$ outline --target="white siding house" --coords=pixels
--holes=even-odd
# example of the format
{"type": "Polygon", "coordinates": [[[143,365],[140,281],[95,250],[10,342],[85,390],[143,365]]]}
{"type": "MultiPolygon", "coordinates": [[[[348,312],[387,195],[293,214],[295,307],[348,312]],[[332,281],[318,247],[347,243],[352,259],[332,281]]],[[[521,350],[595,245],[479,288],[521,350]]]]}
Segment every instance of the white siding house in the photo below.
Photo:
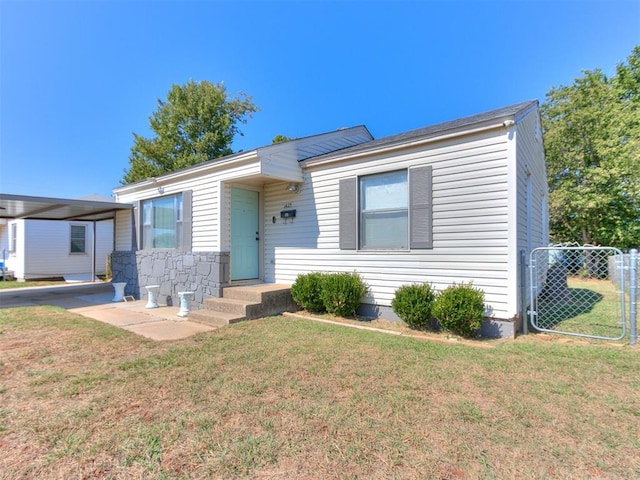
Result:
{"type": "MultiPolygon", "coordinates": [[[[81,278],[90,279],[94,269],[93,262],[94,237],[93,222],[19,219],[5,221],[0,230],[3,251],[5,256],[5,266],[17,280],[29,280],[54,277],[81,278]]],[[[112,220],[96,222],[95,239],[95,275],[103,275],[106,271],[107,259],[113,250],[113,239],[114,225],[112,220]]]]}
{"type": "Polygon", "coordinates": [[[471,281],[486,293],[486,334],[510,337],[517,328],[522,309],[519,252],[547,244],[547,187],[538,102],[532,101],[384,138],[373,139],[365,127],[355,127],[239,153],[153,179],[114,189],[116,201],[137,204],[134,214],[119,212],[116,217],[114,277],[121,273],[136,296],[147,282],[161,282],[167,295],[186,288],[196,290],[196,306],[208,295],[219,296],[223,287],[253,281],[292,284],[300,273],[319,271],[357,271],[369,285],[369,293],[363,300],[363,312],[394,318],[390,305],[396,289],[405,284],[430,281],[438,290],[454,283],[471,281]]]}

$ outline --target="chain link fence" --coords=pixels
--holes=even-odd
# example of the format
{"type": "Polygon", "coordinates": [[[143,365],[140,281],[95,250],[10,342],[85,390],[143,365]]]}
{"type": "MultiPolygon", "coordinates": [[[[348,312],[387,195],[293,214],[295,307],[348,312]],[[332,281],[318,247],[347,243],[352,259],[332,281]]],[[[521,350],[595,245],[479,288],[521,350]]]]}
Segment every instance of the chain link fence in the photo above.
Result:
{"type": "Polygon", "coordinates": [[[625,285],[629,285],[628,276],[629,269],[624,267],[624,257],[621,251],[612,247],[566,246],[553,246],[534,249],[530,254],[529,262],[530,276],[530,304],[529,316],[531,325],[535,330],[540,331],[611,340],[620,340],[626,336],[627,326],[625,311],[625,285]]]}

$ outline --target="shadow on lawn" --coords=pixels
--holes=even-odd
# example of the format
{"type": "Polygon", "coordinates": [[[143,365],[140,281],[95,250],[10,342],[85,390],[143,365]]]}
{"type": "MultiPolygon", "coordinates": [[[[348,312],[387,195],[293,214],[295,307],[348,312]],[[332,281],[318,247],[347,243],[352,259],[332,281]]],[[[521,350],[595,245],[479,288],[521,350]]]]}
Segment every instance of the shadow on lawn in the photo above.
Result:
{"type": "MultiPolygon", "coordinates": [[[[584,288],[568,288],[567,294],[560,298],[557,296],[543,294],[538,298],[536,308],[537,325],[531,325],[535,329],[553,329],[562,323],[582,315],[590,313],[599,302],[605,297],[601,294],[592,290],[584,288]]],[[[591,325],[593,322],[586,322],[591,325]]]]}

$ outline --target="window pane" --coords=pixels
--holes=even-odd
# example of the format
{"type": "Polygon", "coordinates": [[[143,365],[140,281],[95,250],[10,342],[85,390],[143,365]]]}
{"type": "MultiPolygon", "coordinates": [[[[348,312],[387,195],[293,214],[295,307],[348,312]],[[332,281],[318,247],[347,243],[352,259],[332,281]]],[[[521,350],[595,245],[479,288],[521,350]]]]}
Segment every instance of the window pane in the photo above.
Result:
{"type": "Polygon", "coordinates": [[[360,249],[408,249],[408,198],[407,175],[406,170],[360,177],[360,223],[359,227],[360,239],[360,249]]]}
{"type": "Polygon", "coordinates": [[[178,195],[175,199],[176,207],[176,221],[181,221],[182,219],[182,195],[178,195]]]}
{"type": "Polygon", "coordinates": [[[402,211],[391,211],[376,213],[363,213],[361,217],[361,248],[366,249],[403,249],[407,248],[408,242],[408,231],[407,210],[402,211]]]}
{"type": "Polygon", "coordinates": [[[173,196],[154,199],[144,201],[142,207],[142,224],[143,248],[176,248],[181,246],[181,232],[178,231],[181,227],[182,207],[182,194],[173,196]]]}
{"type": "Polygon", "coordinates": [[[361,179],[361,207],[363,211],[394,208],[406,208],[408,204],[407,195],[407,171],[400,171],[368,176],[361,179]]]}
{"type": "Polygon", "coordinates": [[[70,253],[85,253],[86,233],[86,227],[81,225],[71,225],[71,232],[70,253]]]}
{"type": "Polygon", "coordinates": [[[151,225],[152,221],[151,215],[152,209],[152,201],[145,201],[143,204],[143,225],[151,225]]]}
{"type": "Polygon", "coordinates": [[[11,224],[11,234],[10,251],[12,252],[16,252],[17,248],[17,224],[13,223],[15,224],[11,224]]]}
{"type": "Polygon", "coordinates": [[[176,226],[175,211],[175,201],[172,196],[167,198],[158,199],[153,202],[153,223],[154,247],[159,248],[171,248],[175,247],[175,230],[176,226]]]}
{"type": "Polygon", "coordinates": [[[142,233],[143,239],[143,247],[144,249],[148,249],[153,248],[153,230],[151,226],[152,225],[145,225],[144,224],[142,233]]]}

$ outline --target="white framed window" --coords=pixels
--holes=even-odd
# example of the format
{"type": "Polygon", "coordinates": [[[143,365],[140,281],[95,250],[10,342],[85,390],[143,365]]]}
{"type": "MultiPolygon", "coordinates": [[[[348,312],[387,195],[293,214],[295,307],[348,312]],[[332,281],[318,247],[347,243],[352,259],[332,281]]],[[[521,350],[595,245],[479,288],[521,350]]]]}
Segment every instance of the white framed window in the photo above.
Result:
{"type": "Polygon", "coordinates": [[[359,177],[359,249],[408,249],[408,194],[407,171],[402,170],[359,177]]]}
{"type": "Polygon", "coordinates": [[[73,223],[70,227],[70,254],[82,254],[86,253],[86,225],[73,225],[73,223]]]}
{"type": "Polygon", "coordinates": [[[13,223],[10,225],[9,251],[14,254],[17,250],[17,223],[13,223]]]}
{"type": "Polygon", "coordinates": [[[142,245],[144,249],[159,248],[182,248],[184,243],[183,234],[183,198],[182,194],[173,195],[146,200],[142,201],[142,245]]]}
{"type": "Polygon", "coordinates": [[[405,169],[346,178],[339,180],[339,249],[344,250],[413,250],[433,248],[432,168],[429,164],[405,169]]]}

